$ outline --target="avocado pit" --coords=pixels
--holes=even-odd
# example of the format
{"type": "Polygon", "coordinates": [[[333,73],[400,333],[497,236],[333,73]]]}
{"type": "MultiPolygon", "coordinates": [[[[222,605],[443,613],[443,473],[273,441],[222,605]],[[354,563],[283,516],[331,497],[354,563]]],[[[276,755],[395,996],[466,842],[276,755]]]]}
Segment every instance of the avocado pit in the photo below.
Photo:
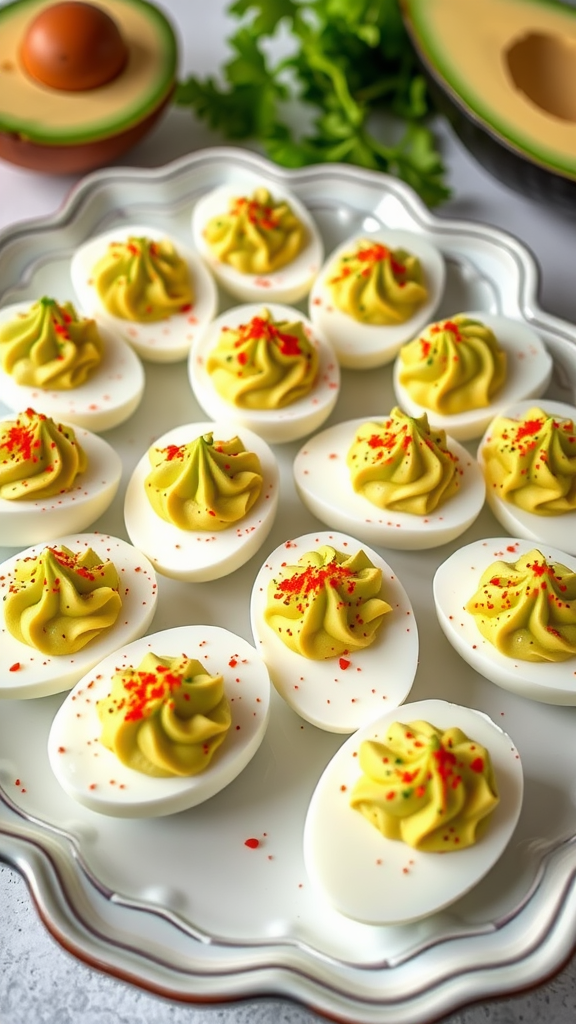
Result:
{"type": "Polygon", "coordinates": [[[106,11],[82,0],[66,0],[43,9],[32,21],[25,35],[21,51],[21,58],[26,71],[39,82],[54,89],[76,91],[89,90],[103,85],[115,78],[124,69],[128,56],[127,47],[116,22],[106,11]]]}

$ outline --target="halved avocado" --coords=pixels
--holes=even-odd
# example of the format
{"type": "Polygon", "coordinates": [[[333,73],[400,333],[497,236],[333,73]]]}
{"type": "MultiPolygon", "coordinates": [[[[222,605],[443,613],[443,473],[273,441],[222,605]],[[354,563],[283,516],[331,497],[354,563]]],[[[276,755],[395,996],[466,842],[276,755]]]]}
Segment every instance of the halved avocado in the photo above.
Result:
{"type": "Polygon", "coordinates": [[[556,0],[400,0],[405,24],[425,70],[438,106],[446,113],[464,143],[485,167],[514,188],[542,199],[554,199],[573,210],[576,199],[576,9],[556,0]]]}
{"type": "Polygon", "coordinates": [[[57,172],[81,171],[104,163],[116,156],[143,135],[159,115],[171,96],[175,82],[177,55],[175,34],[169,22],[159,9],[144,0],[95,0],[96,4],[116,22],[128,50],[127,62],[119,73],[104,85],[81,91],[51,88],[36,80],[26,71],[22,57],[23,43],[30,25],[40,12],[54,5],[54,0],[17,0],[0,9],[0,156],[25,166],[57,172]]]}

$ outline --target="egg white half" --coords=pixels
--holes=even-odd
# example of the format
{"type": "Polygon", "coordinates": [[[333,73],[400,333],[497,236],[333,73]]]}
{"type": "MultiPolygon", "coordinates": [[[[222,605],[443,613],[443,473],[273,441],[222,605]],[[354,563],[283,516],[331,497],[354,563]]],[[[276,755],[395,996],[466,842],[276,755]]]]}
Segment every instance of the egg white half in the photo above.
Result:
{"type": "Polygon", "coordinates": [[[520,399],[538,397],[544,393],[551,379],[553,366],[552,359],[538,335],[524,323],[484,311],[459,314],[480,321],[492,329],[501,347],[507,353],[507,365],[505,382],[488,406],[444,416],[415,402],[399,379],[401,364],[399,355],[394,364],[394,389],[399,405],[412,416],[418,416],[426,412],[431,425],[443,429],[452,437],[461,441],[469,440],[481,436],[493,418],[505,408],[520,399]]]}
{"type": "Polygon", "coordinates": [[[550,704],[576,706],[576,657],[557,663],[517,660],[501,653],[480,633],[473,615],[465,610],[465,605],[476,592],[482,574],[494,561],[499,560],[514,563],[522,555],[537,547],[548,561],[555,561],[576,571],[576,558],[548,545],[538,545],[534,541],[520,540],[505,537],[482,539],[458,550],[439,566],[433,581],[433,593],[439,623],[447,638],[459,655],[477,672],[502,688],[531,699],[550,704]]]}
{"type": "Polygon", "coordinates": [[[142,359],[152,362],[174,362],[186,359],[195,335],[215,316],[217,308],[217,293],[215,283],[198,255],[191,249],[167,233],[152,227],[140,225],[122,225],[85,242],[74,254],[71,264],[71,278],[80,305],[85,311],[130,345],[142,359]],[[191,309],[152,323],[142,323],[117,317],[108,312],[91,280],[92,271],[97,261],[105,255],[111,242],[123,242],[131,236],[146,237],[155,241],[166,239],[172,242],[178,253],[187,264],[193,285],[194,299],[191,309]]]}
{"type": "Polygon", "coordinates": [[[184,425],[173,429],[154,442],[154,447],[163,448],[171,444],[180,445],[188,443],[207,433],[214,433],[214,440],[229,440],[237,434],[247,450],[255,452],[260,460],[263,476],[263,484],[260,496],[244,518],[226,529],[213,532],[184,530],[166,521],[155,513],[145,492],[145,480],[152,468],[147,452],[142,456],[133,473],[126,490],[124,512],[127,531],[134,545],[145,553],[158,572],[179,580],[198,582],[217,579],[234,571],[251,558],[264,542],[273,524],[279,500],[279,474],[277,462],[270,448],[262,438],[245,428],[237,429],[237,425],[224,422],[205,422],[184,425]]]}
{"type": "Polygon", "coordinates": [[[58,782],[71,797],[95,812],[125,818],[172,814],[197,805],[212,797],[235,779],[256,753],[263,739],[269,719],[270,684],[267,670],[254,648],[242,638],[221,627],[190,625],[168,629],[146,636],[110,654],[83,677],[65,700],[55,717],[48,739],[49,760],[58,782]],[[137,666],[148,652],[171,658],[183,654],[199,660],[210,675],[223,675],[225,693],[230,703],[232,722],[226,738],[205,770],[194,776],[159,778],[148,776],[122,764],[114,754],[100,743],[101,728],[96,703],[109,694],[113,675],[118,667],[137,666]]]}
{"type": "Polygon", "coordinates": [[[397,707],[405,700],[412,686],[418,663],[418,631],[411,603],[402,585],[388,564],[373,550],[352,537],[335,532],[309,533],[285,542],[269,555],[255,579],[251,599],[251,627],[256,647],[268,667],[273,684],[290,707],[305,720],[321,729],[336,733],[352,733],[366,722],[381,714],[383,707],[397,707]],[[382,597],[391,606],[372,644],[363,650],[349,653],[345,657],[322,660],[308,659],[287,647],[264,619],[268,585],[281,571],[283,565],[296,564],[302,555],[325,544],[351,555],[361,549],[383,574],[382,597]]]}
{"type": "Polygon", "coordinates": [[[207,243],[204,234],[206,226],[212,218],[227,212],[230,200],[253,193],[256,183],[250,185],[223,185],[203,196],[195,206],[192,217],[192,232],[194,243],[202,258],[223,288],[232,296],[246,302],[256,301],[293,303],[300,300],[307,294],[322,264],[324,249],[320,233],[306,207],[289,191],[275,185],[269,189],[275,201],[286,200],[295,214],[306,227],[307,241],[300,253],[289,263],[270,274],[260,275],[242,273],[232,266],[217,259],[207,243]]]}
{"type": "Polygon", "coordinates": [[[323,897],[341,914],[369,925],[405,924],[426,917],[447,907],[474,887],[497,861],[510,841],[520,814],[523,792],[523,775],[519,755],[510,737],[481,712],[437,699],[432,699],[406,704],[400,709],[388,711],[345,742],[327,766],[317,785],[310,802],[304,829],[304,859],[310,881],[323,897]],[[350,807],[351,791],[361,774],[357,756],[361,741],[369,740],[384,741],[388,726],[396,721],[404,723],[417,720],[427,721],[439,729],[458,727],[489,751],[493,765],[500,799],[487,824],[486,831],[474,846],[446,853],[421,852],[402,842],[388,839],[359,812],[350,807]]]}
{"type": "MultiPolygon", "coordinates": [[[[124,342],[98,322],[99,332],[103,342],[102,360],[84,383],[75,388],[66,390],[48,389],[18,384],[11,375],[0,368],[0,393],[3,403],[10,409],[16,412],[31,407],[61,422],[69,423],[97,433],[114,428],[128,419],[139,405],[143,395],[145,379],[141,361],[134,351],[124,342]]],[[[33,301],[15,303],[0,309],[0,324],[7,322],[20,313],[28,312],[33,301]]]]}
{"type": "Polygon", "coordinates": [[[333,346],[341,366],[354,369],[367,369],[383,365],[393,360],[403,343],[417,335],[432,319],[443,294],[446,274],[444,261],[440,252],[423,237],[413,232],[388,229],[383,229],[374,233],[359,235],[349,239],[334,250],[327,259],[316,278],[309,297],[309,314],[312,321],[325,335],[333,346]],[[337,308],[334,304],[332,294],[327,282],[333,275],[336,261],[344,254],[354,249],[357,242],[366,237],[372,242],[383,244],[392,249],[403,248],[419,259],[424,273],[428,296],[426,300],[408,320],[398,325],[375,325],[362,323],[337,308]]]}
{"type": "Polygon", "coordinates": [[[116,451],[104,440],[91,432],[77,428],[75,432],[76,440],[84,450],[88,459],[86,470],[77,476],[70,490],[45,499],[8,500],[0,497],[0,536],[5,546],[24,547],[38,543],[45,537],[57,538],[61,535],[84,530],[99,518],[112,502],[118,489],[122,472],[122,462],[116,451]]]}
{"type": "Polygon", "coordinates": [[[233,307],[213,321],[196,340],[190,353],[188,368],[190,383],[198,402],[207,414],[215,419],[227,420],[261,435],[270,443],[284,443],[301,438],[319,428],[332,412],[338,397],[340,386],[339,366],[330,344],[300,311],[287,306],[268,303],[233,307]],[[210,352],[217,344],[223,327],[236,328],[262,313],[263,308],[268,308],[274,321],[302,322],[309,340],[319,352],[319,369],[316,383],[309,394],[278,410],[265,410],[244,408],[227,401],[218,393],[206,368],[206,362],[210,352]]]}
{"type": "MultiPolygon", "coordinates": [[[[576,510],[556,515],[540,515],[529,512],[500,497],[492,486],[486,485],[486,497],[492,511],[502,526],[514,536],[532,540],[537,544],[552,544],[571,554],[576,555],[576,510]]],[[[539,403],[545,412],[563,419],[570,419],[576,422],[576,408],[565,403],[544,399],[539,403]]],[[[498,415],[519,420],[534,404],[534,400],[525,400],[503,410],[498,415]]],[[[483,449],[491,433],[492,424],[490,424],[480,443],[477,456],[480,467],[485,472],[483,449]]]]}
{"type": "Polygon", "coordinates": [[[59,547],[63,545],[75,552],[91,547],[103,560],[112,560],[119,574],[122,607],[115,623],[72,656],[53,656],[47,655],[13,637],[6,627],[3,614],[0,629],[0,698],[23,698],[42,697],[68,690],[89,670],[103,658],[123,645],[144,634],[152,621],[155,612],[157,599],[157,585],[154,570],[146,557],[122,539],[94,532],[60,537],[28,548],[0,564],[0,596],[4,599],[13,581],[16,561],[36,555],[49,545],[59,547]]]}
{"type": "Polygon", "coordinates": [[[463,533],[477,517],[483,507],[485,488],[480,468],[472,456],[456,441],[447,437],[447,446],[456,458],[460,484],[459,491],[426,516],[379,508],[353,489],[346,459],[357,429],[367,422],[386,418],[380,415],[339,423],[309,438],[296,456],[293,466],[295,485],[301,499],[310,511],[330,527],[350,533],[362,541],[391,548],[415,550],[439,546],[452,540],[463,533]]]}

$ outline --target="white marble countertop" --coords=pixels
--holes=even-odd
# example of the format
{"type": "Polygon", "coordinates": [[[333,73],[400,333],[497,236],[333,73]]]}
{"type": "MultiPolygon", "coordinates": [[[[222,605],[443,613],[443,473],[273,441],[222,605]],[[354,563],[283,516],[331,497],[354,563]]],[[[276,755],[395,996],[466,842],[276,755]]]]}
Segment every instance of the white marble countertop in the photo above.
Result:
{"type": "MultiPolygon", "coordinates": [[[[284,999],[259,999],[232,1006],[202,1008],[167,1002],[83,965],[65,952],[43,928],[22,879],[9,867],[0,865],[0,1024],[142,1024],[212,1024],[215,1020],[225,1024],[266,1024],[274,1020],[294,1024],[312,1024],[317,1015],[284,999]]],[[[530,248],[541,269],[540,303],[545,310],[576,323],[576,293],[574,267],[576,244],[576,220],[511,192],[488,175],[470,157],[446,126],[440,125],[440,131],[454,196],[438,211],[439,215],[489,223],[512,233],[530,248]]],[[[533,1024],[546,1019],[558,1024],[572,1024],[576,1015],[576,960],[572,960],[553,980],[529,992],[463,1009],[445,1019],[445,1024],[478,1024],[487,1020],[497,1024],[533,1024]]],[[[165,0],[163,6],[178,27],[182,42],[181,74],[194,70],[201,75],[216,70],[225,55],[226,17],[224,0],[213,0],[209,6],[199,0],[165,0]]],[[[77,179],[49,177],[0,163],[0,231],[19,221],[50,214],[58,208],[77,179]]],[[[172,109],[149,137],[129,153],[122,163],[132,166],[156,166],[201,147],[226,142],[200,125],[186,112],[172,109]]]]}

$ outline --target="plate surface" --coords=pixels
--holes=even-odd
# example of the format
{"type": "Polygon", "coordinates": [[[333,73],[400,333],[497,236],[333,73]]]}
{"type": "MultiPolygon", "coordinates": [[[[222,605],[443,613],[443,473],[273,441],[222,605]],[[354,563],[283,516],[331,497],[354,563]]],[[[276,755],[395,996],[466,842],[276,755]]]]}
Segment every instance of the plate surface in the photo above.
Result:
{"type": "MultiPolygon", "coordinates": [[[[168,997],[193,1001],[232,1000],[247,996],[279,994],[293,997],[316,1010],[358,1024],[421,1024],[468,1002],[535,983],[560,966],[572,948],[576,913],[576,837],[573,781],[576,774],[573,710],[535,703],[494,686],[461,661],[439,629],[432,603],[432,578],[436,568],[458,545],[502,532],[487,507],[461,540],[427,552],[379,549],[409,593],[418,625],[422,657],[410,699],[440,698],[484,711],[510,734],[523,760],[526,782],[523,810],[515,834],[503,857],[475,889],[443,913],[401,928],[357,925],[330,909],[312,887],[303,868],[302,835],[308,803],[319,776],[343,740],[303,722],[274,692],[269,730],[255,758],[228,788],[203,805],[162,820],[110,820],[78,805],[59,788],[49,769],[45,740],[62,695],[31,701],[3,700],[0,719],[0,856],[25,874],[41,915],[57,938],[81,959],[168,997]]],[[[549,396],[573,404],[576,392],[576,328],[539,310],[535,261],[519,242],[494,228],[433,217],[405,185],[381,175],[336,165],[287,172],[239,149],[206,150],[156,170],[110,169],[85,178],[56,217],[24,224],[0,237],[1,304],[71,289],[68,264],[76,247],[92,235],[136,219],[160,226],[187,243],[193,204],[208,190],[226,182],[289,187],[308,207],[322,230],[327,252],[351,234],[390,228],[416,231],[440,248],[447,263],[447,286],[438,317],[474,308],[517,318],[540,332],[556,360],[549,396]]],[[[138,460],[156,437],[181,424],[206,419],[191,392],[183,364],[147,366],[145,399],[131,419],[105,435],[124,459],[124,481],[114,503],[96,524],[98,530],[124,537],[123,489],[138,460]]],[[[154,631],[191,622],[225,626],[250,641],[249,596],[265,550],[228,578],[192,585],[161,577],[154,631]]],[[[339,401],[327,425],[394,406],[390,366],[368,372],[344,370],[339,401]]],[[[302,442],[277,446],[283,498],[267,549],[321,527],[296,497],[291,464],[302,442]]]]}

